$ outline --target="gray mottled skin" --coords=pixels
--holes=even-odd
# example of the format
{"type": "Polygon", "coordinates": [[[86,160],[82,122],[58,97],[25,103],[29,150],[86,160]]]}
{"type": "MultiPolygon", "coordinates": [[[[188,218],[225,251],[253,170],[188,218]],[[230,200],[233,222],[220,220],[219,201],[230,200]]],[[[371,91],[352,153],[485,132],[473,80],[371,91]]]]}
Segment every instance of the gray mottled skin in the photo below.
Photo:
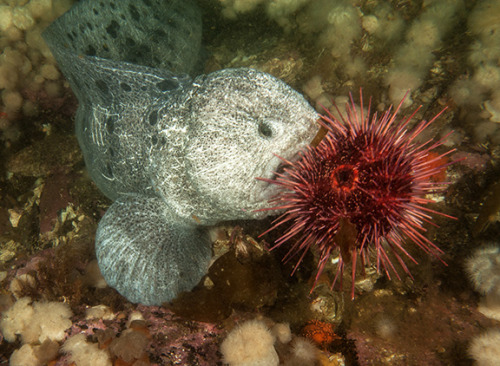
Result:
{"type": "Polygon", "coordinates": [[[272,177],[280,162],[273,154],[290,159],[313,138],[317,116],[301,95],[279,80],[265,73],[250,69],[226,69],[191,78],[200,49],[201,19],[195,3],[187,0],[99,1],[83,0],[45,31],[44,36],[80,102],[76,117],[76,131],[90,174],[102,191],[115,201],[100,222],[96,237],[96,251],[100,268],[107,282],[131,301],[147,304],[159,304],[196,285],[207,270],[212,253],[204,226],[225,220],[262,218],[268,212],[254,212],[264,207],[276,188],[254,177],[272,177]]]}

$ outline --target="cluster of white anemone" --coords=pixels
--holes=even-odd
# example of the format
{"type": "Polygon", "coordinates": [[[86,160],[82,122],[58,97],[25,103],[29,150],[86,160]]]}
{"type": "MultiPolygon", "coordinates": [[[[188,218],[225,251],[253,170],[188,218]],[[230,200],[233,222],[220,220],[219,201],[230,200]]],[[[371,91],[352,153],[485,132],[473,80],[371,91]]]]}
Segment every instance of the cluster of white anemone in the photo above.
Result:
{"type": "Polygon", "coordinates": [[[35,116],[38,112],[38,105],[33,101],[23,97],[23,91],[36,92],[43,91],[48,97],[58,97],[62,95],[64,82],[51,53],[41,36],[43,29],[68,9],[75,0],[0,0],[0,130],[9,135],[8,129],[12,127],[12,121],[21,114],[27,116],[35,116]]]}
{"type": "MultiPolygon", "coordinates": [[[[392,60],[382,75],[387,88],[384,93],[387,104],[398,104],[407,91],[422,92],[421,88],[432,75],[439,74],[439,66],[436,62],[436,55],[459,24],[463,22],[467,24],[467,33],[473,36],[469,46],[466,69],[449,85],[448,94],[457,105],[464,108],[474,107],[474,121],[470,121],[477,141],[484,142],[488,139],[496,143],[500,140],[500,81],[500,2],[496,0],[478,0],[470,11],[470,3],[463,0],[426,0],[410,19],[389,1],[379,1],[362,4],[355,0],[218,0],[223,6],[223,13],[226,17],[235,18],[243,14],[260,8],[286,31],[312,36],[325,51],[323,55],[330,53],[337,70],[345,74],[351,80],[343,81],[345,85],[356,85],[356,80],[368,81],[371,75],[380,72],[381,68],[377,63],[377,55],[385,59],[388,54],[392,60]]],[[[329,103],[321,94],[323,80],[314,74],[310,83],[317,85],[315,89],[309,88],[306,92],[311,99],[322,104],[329,103]]],[[[405,100],[405,108],[412,103],[412,92],[405,100]]]]}
{"type": "MultiPolygon", "coordinates": [[[[483,296],[480,302],[478,310],[486,316],[500,321],[500,246],[493,244],[476,250],[473,255],[467,260],[466,269],[476,290],[480,292],[483,296]]],[[[500,328],[493,328],[473,338],[469,347],[469,352],[472,358],[476,360],[478,365],[483,366],[496,365],[500,357],[500,328]]]]}

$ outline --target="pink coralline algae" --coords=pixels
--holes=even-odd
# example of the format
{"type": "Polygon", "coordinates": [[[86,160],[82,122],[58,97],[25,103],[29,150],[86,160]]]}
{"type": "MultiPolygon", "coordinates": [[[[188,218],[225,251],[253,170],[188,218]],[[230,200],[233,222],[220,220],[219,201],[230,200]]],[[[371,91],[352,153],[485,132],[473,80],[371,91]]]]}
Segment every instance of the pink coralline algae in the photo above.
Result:
{"type": "Polygon", "coordinates": [[[218,353],[217,337],[222,332],[215,324],[192,321],[187,321],[184,319],[176,316],[170,311],[162,307],[150,306],[138,306],[137,310],[142,313],[148,325],[149,330],[153,336],[153,340],[151,346],[151,353],[155,355],[156,361],[152,356],[152,361],[157,362],[161,365],[171,364],[174,365],[216,365],[220,360],[218,353]]]}
{"type": "MultiPolygon", "coordinates": [[[[140,312],[145,320],[139,322],[140,326],[133,329],[136,336],[132,336],[129,332],[132,326],[127,324],[128,312],[119,312],[114,320],[91,319],[75,321],[68,333],[68,338],[80,334],[84,334],[88,342],[99,344],[99,349],[107,349],[111,359],[118,362],[114,364],[132,365],[135,360],[140,360],[145,365],[190,365],[211,366],[220,364],[220,356],[218,352],[218,338],[222,330],[218,329],[214,324],[189,321],[176,316],[172,312],[161,307],[139,305],[133,310],[140,312]]],[[[64,366],[69,364],[69,356],[61,356],[54,365],[64,366]]]]}

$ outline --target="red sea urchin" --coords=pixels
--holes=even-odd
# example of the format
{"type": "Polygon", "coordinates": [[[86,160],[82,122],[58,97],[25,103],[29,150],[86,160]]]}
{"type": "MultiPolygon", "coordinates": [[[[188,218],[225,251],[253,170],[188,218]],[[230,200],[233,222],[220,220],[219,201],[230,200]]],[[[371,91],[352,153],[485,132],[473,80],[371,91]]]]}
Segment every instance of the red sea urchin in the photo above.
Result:
{"type": "Polygon", "coordinates": [[[441,145],[443,140],[436,142],[430,140],[422,144],[415,142],[417,136],[439,117],[444,110],[428,121],[422,121],[411,131],[406,128],[417,111],[397,123],[396,118],[403,100],[393,113],[391,106],[379,119],[377,113],[370,115],[370,101],[367,114],[363,113],[363,103],[361,94],[361,107],[358,113],[351,94],[351,102],[346,105],[346,118],[340,113],[340,121],[329,112],[319,120],[327,134],[316,147],[311,146],[302,151],[299,161],[291,162],[281,158],[286,166],[283,173],[276,173],[276,179],[257,178],[272,184],[280,185],[284,190],[270,201],[274,206],[264,210],[285,210],[274,222],[272,227],[260,236],[285,224],[290,225],[271,249],[275,249],[296,238],[285,257],[284,262],[299,254],[299,258],[292,273],[297,269],[309,248],[316,244],[319,255],[318,267],[313,290],[331,254],[338,252],[338,265],[332,288],[340,277],[341,282],[345,264],[352,261],[352,283],[351,296],[354,297],[354,283],[357,261],[359,256],[363,268],[369,261],[369,253],[375,251],[377,270],[382,268],[390,280],[390,271],[399,276],[389,256],[395,257],[406,273],[411,275],[400,254],[418,262],[405,250],[405,238],[408,238],[425,251],[440,259],[441,250],[423,235],[423,222],[431,222],[431,214],[446,215],[425,207],[432,200],[425,198],[426,194],[443,190],[443,184],[433,182],[429,179],[448,165],[435,164],[452,150],[440,155],[429,152],[441,145]]]}

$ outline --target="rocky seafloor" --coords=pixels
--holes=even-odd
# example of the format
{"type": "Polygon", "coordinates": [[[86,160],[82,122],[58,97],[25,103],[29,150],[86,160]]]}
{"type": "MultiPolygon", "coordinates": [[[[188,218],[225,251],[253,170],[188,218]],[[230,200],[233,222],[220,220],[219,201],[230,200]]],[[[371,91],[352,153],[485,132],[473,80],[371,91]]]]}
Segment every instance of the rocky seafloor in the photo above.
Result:
{"type": "MultiPolygon", "coordinates": [[[[8,364],[13,354],[22,348],[42,365],[97,364],[91,359],[71,359],[70,346],[62,346],[69,337],[84,333],[80,348],[115,365],[223,365],[221,343],[236,325],[255,318],[271,329],[280,324],[288,324],[294,341],[276,341],[275,347],[282,364],[289,362],[295,339],[308,338],[314,345],[313,365],[471,365],[482,360],[471,345],[479,336],[500,329],[500,300],[489,292],[500,291],[500,272],[495,250],[480,266],[494,266],[485,280],[471,273],[470,257],[483,248],[497,248],[500,244],[500,166],[500,125],[495,119],[495,92],[500,76],[490,67],[490,84],[480,81],[482,69],[471,60],[471,53],[483,44],[484,66],[496,59],[483,35],[474,30],[474,14],[491,3],[490,13],[500,10],[491,1],[455,2],[453,21],[445,32],[435,27],[440,42],[416,41],[411,29],[419,23],[439,21],[439,14],[428,19],[424,16],[436,2],[378,1],[334,1],[355,23],[345,57],[332,52],[338,40],[325,39],[325,29],[332,33],[340,8],[324,8],[333,15],[327,19],[324,28],[318,28],[324,18],[314,9],[324,1],[296,1],[294,9],[280,13],[265,1],[249,1],[250,7],[241,7],[238,1],[204,2],[205,71],[238,66],[254,67],[279,77],[307,96],[312,105],[328,105],[333,100],[342,103],[350,91],[356,100],[360,86],[365,96],[372,95],[374,109],[383,110],[391,104],[395,87],[389,76],[398,68],[422,79],[412,88],[410,102],[402,112],[407,114],[423,104],[415,119],[430,118],[447,105],[447,111],[432,126],[426,137],[438,138],[453,130],[445,149],[457,149],[449,158],[457,161],[439,178],[450,183],[445,192],[434,197],[438,201],[432,208],[457,218],[434,217],[438,226],[426,225],[426,236],[444,251],[446,265],[407,245],[420,264],[407,263],[414,278],[390,279],[367,267],[365,276],[358,275],[355,300],[350,300],[350,285],[331,290],[328,283],[335,274],[335,264],[329,264],[317,287],[310,292],[316,269],[316,254],[310,253],[293,277],[289,276],[294,264],[280,262],[286,250],[266,251],[279,232],[259,238],[272,221],[222,223],[213,229],[214,251],[218,256],[208,274],[193,291],[181,294],[174,302],[158,307],[133,304],[105,285],[96,267],[93,244],[97,224],[111,202],[99,191],[88,175],[72,128],[77,101],[64,81],[59,81],[61,90],[55,93],[18,84],[19,94],[36,107],[36,113],[2,112],[0,156],[0,310],[5,314],[19,303],[19,314],[29,313],[43,319],[42,304],[65,303],[65,310],[50,307],[47,311],[60,312],[59,322],[67,325],[56,335],[43,338],[43,330],[32,330],[29,325],[44,328],[42,320],[19,321],[14,335],[0,334],[0,365],[8,364]],[[430,60],[423,73],[417,64],[411,70],[399,53],[404,46],[412,43],[430,45],[430,60]],[[402,20],[399,39],[377,33],[374,23],[378,19],[402,20]],[[470,90],[480,93],[466,103],[460,85],[470,80],[470,90]],[[480,287],[483,282],[493,283],[488,288],[480,287]]],[[[494,360],[497,355],[485,346],[481,352],[494,360]]],[[[489,26],[498,35],[500,27],[489,26]]]]}

